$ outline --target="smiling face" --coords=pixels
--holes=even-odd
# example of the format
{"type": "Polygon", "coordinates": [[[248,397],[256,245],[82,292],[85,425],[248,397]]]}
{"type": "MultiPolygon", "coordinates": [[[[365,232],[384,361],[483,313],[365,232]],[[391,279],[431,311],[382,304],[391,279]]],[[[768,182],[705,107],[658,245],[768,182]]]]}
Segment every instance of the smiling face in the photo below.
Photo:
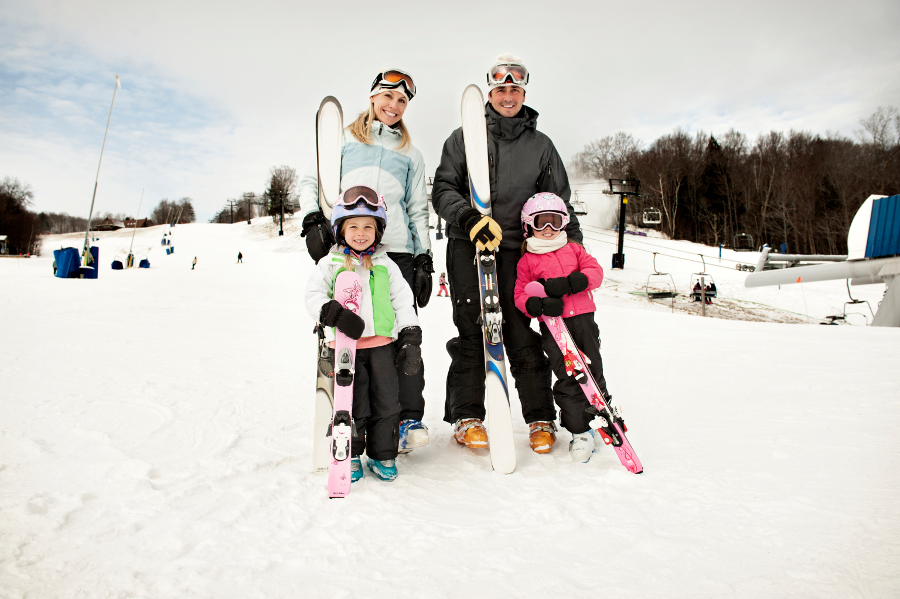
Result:
{"type": "Polygon", "coordinates": [[[396,90],[388,90],[371,98],[375,118],[386,125],[393,127],[402,117],[408,105],[408,99],[405,93],[398,89],[396,90]]]}
{"type": "Polygon", "coordinates": [[[545,228],[539,231],[533,231],[534,237],[539,239],[546,240],[552,240],[557,238],[561,232],[554,230],[551,226],[546,226],[545,228]]]}
{"type": "Polygon", "coordinates": [[[377,224],[375,218],[366,216],[349,218],[345,220],[342,226],[342,231],[343,237],[351,249],[357,252],[363,251],[369,248],[375,242],[377,234],[377,224]]]}
{"type": "Polygon", "coordinates": [[[513,117],[517,115],[523,106],[525,97],[525,92],[523,88],[516,86],[501,86],[491,90],[489,94],[489,101],[493,108],[503,117],[513,117]]]}

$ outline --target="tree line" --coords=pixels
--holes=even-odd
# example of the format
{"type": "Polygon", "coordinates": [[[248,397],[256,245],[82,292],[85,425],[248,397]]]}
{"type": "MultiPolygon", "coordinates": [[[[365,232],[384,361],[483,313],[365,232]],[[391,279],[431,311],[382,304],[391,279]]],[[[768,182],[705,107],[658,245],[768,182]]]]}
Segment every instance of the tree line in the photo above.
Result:
{"type": "Polygon", "coordinates": [[[628,210],[632,222],[640,225],[643,212],[652,208],[662,212],[661,230],[673,238],[729,247],[740,233],[752,235],[756,249],[765,243],[777,249],[784,243],[788,253],[847,254],[846,238],[854,214],[870,194],[892,195],[900,193],[900,114],[895,107],[881,107],[868,118],[862,119],[854,140],[830,132],[823,136],[807,132],[770,132],[750,141],[747,136],[732,129],[720,138],[700,131],[693,135],[678,129],[646,146],[624,131],[589,143],[573,159],[569,167],[573,175],[598,179],[620,178],[640,180],[640,197],[629,199],[628,210]]]}
{"type": "Polygon", "coordinates": [[[295,169],[285,165],[270,168],[269,178],[266,189],[258,195],[254,192],[245,192],[240,197],[229,200],[227,205],[210,219],[210,223],[232,223],[246,220],[263,215],[270,215],[276,223],[282,214],[282,206],[286,215],[292,215],[297,208],[297,200],[299,199],[298,176],[295,169]]]}
{"type": "MultiPolygon", "coordinates": [[[[42,212],[36,213],[30,209],[34,201],[34,192],[29,184],[7,176],[0,183],[0,235],[7,235],[7,244],[10,254],[37,254],[40,247],[39,239],[42,234],[65,234],[85,231],[88,226],[88,219],[84,217],[72,216],[66,213],[42,212]]],[[[162,200],[150,213],[149,219],[155,224],[163,224],[174,221],[180,213],[179,223],[195,223],[196,217],[191,198],[185,197],[176,201],[162,200]]],[[[125,213],[104,212],[93,216],[91,224],[94,226],[108,218],[121,221],[133,219],[125,213]]]]}

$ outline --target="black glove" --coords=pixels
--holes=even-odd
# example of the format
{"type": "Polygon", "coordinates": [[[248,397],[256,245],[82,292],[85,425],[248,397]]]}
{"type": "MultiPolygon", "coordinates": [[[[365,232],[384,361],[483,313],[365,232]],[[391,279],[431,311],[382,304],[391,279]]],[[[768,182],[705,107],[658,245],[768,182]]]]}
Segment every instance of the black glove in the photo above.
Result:
{"type": "Polygon", "coordinates": [[[582,272],[575,270],[566,277],[557,277],[539,281],[543,284],[545,291],[549,297],[562,297],[565,295],[578,293],[587,289],[589,284],[588,278],[582,272]]]}
{"type": "Polygon", "coordinates": [[[402,366],[404,373],[408,375],[412,375],[417,373],[421,370],[422,364],[421,350],[422,336],[422,331],[420,327],[416,326],[411,326],[405,328],[399,332],[397,343],[398,350],[395,359],[395,364],[398,368],[402,366]]]}
{"type": "Polygon", "coordinates": [[[588,289],[589,283],[587,276],[580,271],[575,270],[567,276],[572,295],[573,294],[579,293],[588,289]]]}
{"type": "Polygon", "coordinates": [[[427,254],[420,254],[414,258],[414,289],[415,301],[419,307],[425,307],[428,303],[430,299],[433,287],[432,279],[431,275],[434,271],[432,257],[427,254]]]}
{"type": "Polygon", "coordinates": [[[323,305],[320,315],[320,322],[324,325],[334,327],[350,338],[357,340],[361,337],[365,327],[365,323],[362,318],[353,312],[344,308],[339,302],[332,300],[323,305]]]}
{"type": "Polygon", "coordinates": [[[560,298],[555,298],[551,297],[543,298],[532,296],[526,302],[526,310],[530,316],[537,318],[543,315],[551,317],[561,316],[563,312],[563,300],[560,298]]]}
{"type": "Polygon", "coordinates": [[[315,211],[306,215],[302,222],[302,230],[301,237],[305,237],[308,252],[316,263],[323,257],[327,255],[331,247],[334,243],[330,222],[326,219],[321,211],[315,211]]]}
{"type": "Polygon", "coordinates": [[[476,244],[478,251],[493,251],[498,247],[502,237],[502,231],[498,223],[490,217],[482,214],[473,208],[469,208],[462,213],[458,219],[458,226],[468,233],[472,242],[476,244]]]}

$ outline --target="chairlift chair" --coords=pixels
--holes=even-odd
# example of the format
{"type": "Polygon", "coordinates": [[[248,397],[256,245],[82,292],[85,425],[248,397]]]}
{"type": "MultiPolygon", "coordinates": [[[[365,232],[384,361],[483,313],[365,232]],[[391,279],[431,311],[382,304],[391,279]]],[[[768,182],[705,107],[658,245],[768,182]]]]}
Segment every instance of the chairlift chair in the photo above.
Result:
{"type": "Polygon", "coordinates": [[[702,301],[702,288],[708,286],[712,287],[705,292],[706,298],[713,298],[717,297],[717,290],[713,276],[706,272],[705,258],[702,254],[698,254],[701,258],[703,265],[702,271],[698,273],[692,273],[689,286],[688,288],[693,301],[702,301]],[[697,284],[702,287],[699,291],[694,291],[697,284]],[[704,279],[703,284],[701,285],[701,277],[704,279]]]}
{"type": "MultiPolygon", "coordinates": [[[[874,321],[874,313],[869,302],[865,300],[858,300],[853,298],[850,292],[849,278],[846,281],[848,296],[850,297],[850,301],[845,302],[843,306],[843,310],[841,315],[831,315],[824,317],[829,320],[829,322],[820,324],[836,325],[837,324],[850,324],[847,320],[848,313],[847,310],[847,305],[855,305],[866,304],[868,307],[874,321]]],[[[854,314],[863,316],[868,327],[869,324],[869,317],[862,312],[849,312],[850,316],[854,314]]]]}
{"type": "Polygon", "coordinates": [[[642,224],[647,225],[657,225],[661,224],[662,217],[661,212],[657,209],[652,207],[648,209],[643,211],[642,216],[642,224]]]}
{"type": "Polygon", "coordinates": [[[654,273],[650,274],[645,285],[645,293],[649,301],[653,301],[669,299],[672,311],[674,313],[674,301],[677,293],[673,277],[668,273],[662,273],[658,271],[655,264],[655,260],[658,252],[653,252],[653,263],[654,273]]]}
{"type": "Polygon", "coordinates": [[[578,193],[576,190],[574,193],[574,197],[571,198],[570,202],[574,212],[577,215],[586,215],[587,211],[586,202],[578,198],[578,193]]]}
{"type": "Polygon", "coordinates": [[[739,233],[733,237],[733,251],[754,251],[754,242],[753,237],[745,233],[739,233]]]}

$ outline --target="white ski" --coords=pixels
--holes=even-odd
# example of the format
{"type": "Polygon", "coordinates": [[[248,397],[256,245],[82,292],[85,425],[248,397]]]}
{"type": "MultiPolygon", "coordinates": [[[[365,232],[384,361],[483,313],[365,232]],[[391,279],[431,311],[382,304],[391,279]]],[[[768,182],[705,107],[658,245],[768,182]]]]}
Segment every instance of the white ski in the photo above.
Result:
{"type": "MultiPolygon", "coordinates": [[[[501,328],[502,316],[500,311],[495,256],[493,252],[484,251],[476,253],[476,264],[479,276],[482,306],[482,320],[485,354],[485,400],[491,461],[493,470],[504,473],[514,472],[516,465],[516,458],[501,328]]],[[[474,84],[468,86],[463,93],[461,111],[470,193],[474,207],[484,215],[491,216],[490,179],[485,104],[480,88],[474,84]]]]}
{"type": "MultiPolygon", "coordinates": [[[[331,210],[340,193],[341,154],[343,138],[343,124],[342,109],[339,102],[333,96],[327,96],[321,103],[316,118],[316,129],[319,205],[325,217],[330,219],[331,210]]],[[[333,351],[328,347],[322,327],[318,325],[316,329],[319,335],[318,348],[314,424],[313,429],[313,469],[318,474],[325,474],[329,471],[330,457],[327,433],[332,418],[334,389],[333,370],[333,351]]]]}

